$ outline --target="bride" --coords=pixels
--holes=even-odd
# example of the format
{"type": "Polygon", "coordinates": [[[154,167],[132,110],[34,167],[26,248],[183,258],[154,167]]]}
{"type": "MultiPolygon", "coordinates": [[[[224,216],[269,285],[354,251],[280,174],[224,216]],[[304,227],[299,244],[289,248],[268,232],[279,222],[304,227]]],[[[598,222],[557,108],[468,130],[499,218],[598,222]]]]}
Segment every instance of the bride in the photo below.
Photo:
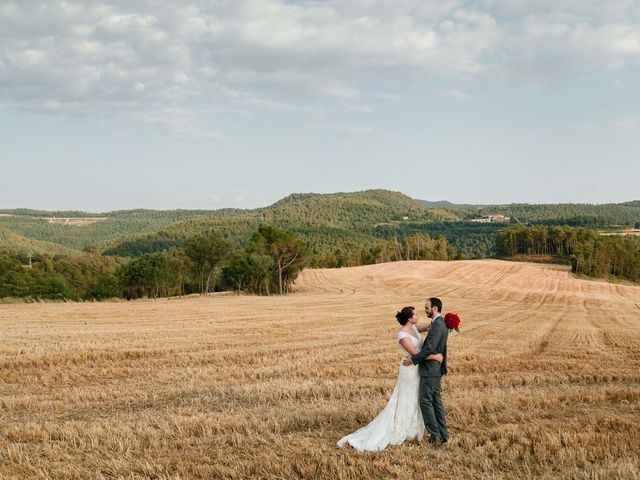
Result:
{"type": "MultiPolygon", "coordinates": [[[[339,440],[336,446],[341,447],[347,443],[358,451],[375,451],[382,450],[389,444],[397,445],[406,440],[415,439],[422,440],[425,429],[419,403],[419,389],[420,379],[417,365],[403,366],[401,361],[399,369],[398,380],[388,402],[381,412],[367,425],[339,440]]],[[[396,335],[399,343],[404,352],[404,357],[414,355],[421,350],[423,340],[419,332],[427,331],[431,324],[417,326],[418,317],[414,307],[405,307],[395,315],[401,326],[396,335]]],[[[442,363],[442,354],[428,356],[426,360],[436,360],[442,363]]]]}

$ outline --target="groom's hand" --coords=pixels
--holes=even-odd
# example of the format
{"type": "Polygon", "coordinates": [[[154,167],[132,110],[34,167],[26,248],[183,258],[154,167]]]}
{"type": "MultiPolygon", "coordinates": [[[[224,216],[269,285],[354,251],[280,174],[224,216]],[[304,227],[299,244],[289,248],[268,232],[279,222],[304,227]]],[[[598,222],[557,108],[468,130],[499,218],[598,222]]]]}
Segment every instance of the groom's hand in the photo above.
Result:
{"type": "Polygon", "coordinates": [[[410,357],[405,357],[402,362],[403,365],[406,366],[411,366],[413,363],[410,357]]]}

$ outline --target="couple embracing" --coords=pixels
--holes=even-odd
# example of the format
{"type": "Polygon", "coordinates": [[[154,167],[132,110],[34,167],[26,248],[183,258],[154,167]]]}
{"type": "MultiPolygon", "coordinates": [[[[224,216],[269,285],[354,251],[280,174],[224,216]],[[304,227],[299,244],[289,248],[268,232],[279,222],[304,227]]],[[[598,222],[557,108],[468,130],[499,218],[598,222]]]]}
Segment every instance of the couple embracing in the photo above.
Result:
{"type": "Polygon", "coordinates": [[[388,444],[397,445],[406,440],[415,439],[422,440],[425,428],[429,431],[429,443],[445,443],[449,440],[445,417],[445,413],[441,398],[441,377],[447,373],[447,347],[448,329],[441,315],[442,303],[439,298],[428,298],[425,303],[425,311],[430,320],[426,325],[418,325],[418,317],[414,307],[404,307],[395,317],[402,326],[396,335],[404,354],[400,367],[397,382],[388,403],[375,419],[366,426],[342,438],[337,444],[340,448],[347,443],[359,451],[376,451],[384,449],[388,444]],[[429,331],[424,341],[419,333],[429,331]]]}

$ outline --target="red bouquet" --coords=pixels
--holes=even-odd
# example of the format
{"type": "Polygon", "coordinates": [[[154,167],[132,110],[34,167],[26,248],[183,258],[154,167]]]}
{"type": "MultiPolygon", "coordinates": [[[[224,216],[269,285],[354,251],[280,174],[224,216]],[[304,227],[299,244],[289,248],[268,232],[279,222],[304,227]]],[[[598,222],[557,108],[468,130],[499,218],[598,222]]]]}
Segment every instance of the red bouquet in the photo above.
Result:
{"type": "Polygon", "coordinates": [[[445,315],[444,320],[444,321],[446,325],[449,330],[455,330],[459,333],[460,333],[459,326],[460,322],[460,318],[456,312],[450,312],[445,315]]]}

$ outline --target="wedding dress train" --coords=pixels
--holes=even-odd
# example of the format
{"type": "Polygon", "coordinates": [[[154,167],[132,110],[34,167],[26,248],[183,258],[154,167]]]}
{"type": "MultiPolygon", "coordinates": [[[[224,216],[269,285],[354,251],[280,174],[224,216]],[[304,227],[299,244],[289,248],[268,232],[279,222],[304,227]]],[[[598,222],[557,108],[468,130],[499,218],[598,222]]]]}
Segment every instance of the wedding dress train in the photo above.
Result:
{"type": "MultiPolygon", "coordinates": [[[[336,446],[341,447],[347,443],[357,450],[362,451],[376,451],[383,450],[388,444],[397,445],[406,440],[415,439],[422,440],[424,433],[424,426],[423,419],[419,405],[419,389],[420,379],[417,365],[404,366],[400,362],[398,377],[395,387],[388,402],[381,412],[367,425],[339,440],[336,446]]],[[[412,326],[414,335],[399,331],[396,339],[409,338],[417,352],[421,350],[423,340],[416,327],[412,326]]],[[[400,346],[404,353],[408,355],[406,351],[400,346]]]]}

